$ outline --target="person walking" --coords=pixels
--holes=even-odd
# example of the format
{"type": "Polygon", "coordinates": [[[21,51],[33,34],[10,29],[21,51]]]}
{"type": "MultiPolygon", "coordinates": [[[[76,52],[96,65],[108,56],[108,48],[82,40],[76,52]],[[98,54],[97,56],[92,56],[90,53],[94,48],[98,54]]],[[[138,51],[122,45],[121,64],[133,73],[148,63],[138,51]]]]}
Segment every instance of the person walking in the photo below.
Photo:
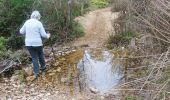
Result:
{"type": "Polygon", "coordinates": [[[43,51],[43,47],[42,38],[46,38],[49,39],[51,35],[49,34],[51,33],[46,33],[44,28],[42,24],[39,20],[40,20],[41,16],[39,12],[40,11],[33,11],[31,15],[30,19],[27,20],[24,24],[20,30],[20,34],[24,34],[25,36],[25,45],[29,52],[32,58],[33,68],[33,70],[35,78],[38,78],[40,70],[39,72],[39,68],[40,69],[43,71],[45,71],[46,67],[46,65],[43,51]]]}

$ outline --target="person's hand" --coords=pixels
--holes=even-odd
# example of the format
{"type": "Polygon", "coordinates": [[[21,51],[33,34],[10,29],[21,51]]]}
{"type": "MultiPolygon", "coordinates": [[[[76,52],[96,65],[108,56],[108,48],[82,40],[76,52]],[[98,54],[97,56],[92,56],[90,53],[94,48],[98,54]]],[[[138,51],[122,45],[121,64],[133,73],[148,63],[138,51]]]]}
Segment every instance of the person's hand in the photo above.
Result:
{"type": "Polygon", "coordinates": [[[47,33],[47,38],[50,38],[51,36],[51,34],[49,33],[47,33]]]}

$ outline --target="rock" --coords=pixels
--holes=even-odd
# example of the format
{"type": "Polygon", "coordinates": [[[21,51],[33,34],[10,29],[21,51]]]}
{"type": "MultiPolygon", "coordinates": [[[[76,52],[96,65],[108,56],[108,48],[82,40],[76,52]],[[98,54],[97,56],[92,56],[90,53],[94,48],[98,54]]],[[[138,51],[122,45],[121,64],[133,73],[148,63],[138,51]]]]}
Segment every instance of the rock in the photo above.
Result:
{"type": "Polygon", "coordinates": [[[49,73],[49,76],[54,76],[56,74],[52,72],[53,73],[49,73]]]}
{"type": "Polygon", "coordinates": [[[72,52],[75,52],[77,50],[72,50],[72,52]]]}
{"type": "Polygon", "coordinates": [[[58,67],[57,70],[57,72],[61,72],[61,67],[58,67]]]}
{"type": "Polygon", "coordinates": [[[40,94],[37,96],[42,97],[44,96],[44,94],[40,94]]]}
{"type": "Polygon", "coordinates": [[[53,53],[49,53],[51,54],[48,56],[53,57],[55,56],[53,55],[57,55],[53,53]]]}
{"type": "Polygon", "coordinates": [[[70,99],[73,100],[77,100],[74,98],[70,99]]]}
{"type": "Polygon", "coordinates": [[[90,91],[95,94],[97,94],[99,92],[96,88],[92,87],[89,87],[90,91]]]}
{"type": "Polygon", "coordinates": [[[67,60],[64,58],[59,59],[62,61],[63,61],[67,60]]]}
{"type": "Polygon", "coordinates": [[[58,95],[59,91],[55,91],[55,95],[58,95]]]}
{"type": "Polygon", "coordinates": [[[51,94],[52,93],[47,93],[46,96],[50,96],[51,94]]]}
{"type": "Polygon", "coordinates": [[[31,92],[35,92],[35,89],[33,88],[30,89],[31,92]]]}
{"type": "Polygon", "coordinates": [[[51,71],[54,73],[55,73],[58,71],[56,70],[51,71]]]}
{"type": "Polygon", "coordinates": [[[10,80],[12,82],[17,81],[19,77],[17,76],[19,75],[13,75],[10,80]]]}
{"type": "Polygon", "coordinates": [[[26,81],[33,81],[35,78],[35,76],[30,76],[26,78],[26,81]]]}
{"type": "Polygon", "coordinates": [[[64,53],[67,55],[71,53],[72,52],[68,51],[64,53]]]}
{"type": "Polygon", "coordinates": [[[18,86],[18,84],[12,84],[14,88],[17,88],[18,86]]]}
{"type": "Polygon", "coordinates": [[[33,87],[36,85],[34,84],[29,85],[32,87],[33,87]]]}
{"type": "Polygon", "coordinates": [[[61,78],[61,82],[65,83],[69,81],[69,78],[61,78]]]}
{"type": "Polygon", "coordinates": [[[54,64],[54,66],[58,66],[59,64],[60,63],[56,61],[54,64]]]}
{"type": "Polygon", "coordinates": [[[50,73],[53,71],[51,70],[46,71],[49,73],[50,73]]]}
{"type": "Polygon", "coordinates": [[[101,100],[104,100],[104,96],[101,96],[101,100]]]}
{"type": "Polygon", "coordinates": [[[25,70],[23,71],[25,71],[27,76],[29,76],[33,75],[33,72],[32,67],[27,67],[23,69],[25,70]]]}

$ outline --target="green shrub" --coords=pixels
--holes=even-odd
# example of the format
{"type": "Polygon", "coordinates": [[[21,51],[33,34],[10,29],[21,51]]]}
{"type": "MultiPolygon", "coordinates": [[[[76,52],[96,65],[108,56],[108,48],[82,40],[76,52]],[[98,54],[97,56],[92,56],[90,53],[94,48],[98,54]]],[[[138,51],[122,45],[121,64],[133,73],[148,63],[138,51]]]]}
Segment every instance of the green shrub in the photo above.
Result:
{"type": "Polygon", "coordinates": [[[6,49],[7,41],[8,40],[3,37],[0,37],[0,51],[5,51],[6,49]]]}
{"type": "Polygon", "coordinates": [[[29,16],[28,16],[32,9],[32,5],[34,1],[35,0],[1,0],[0,3],[0,9],[1,7],[0,12],[0,35],[5,37],[8,38],[9,38],[9,40],[7,44],[8,46],[6,47],[14,49],[18,49],[23,46],[23,38],[20,38],[22,37],[15,35],[18,33],[19,29],[22,24],[29,16]]]}
{"type": "Polygon", "coordinates": [[[107,6],[108,4],[108,0],[91,0],[91,4],[96,7],[99,8],[103,8],[107,6]]]}
{"type": "MultiPolygon", "coordinates": [[[[82,33],[80,25],[74,22],[74,18],[81,15],[83,12],[82,11],[82,7],[86,7],[84,6],[88,4],[87,3],[83,3],[79,4],[79,2],[73,2],[73,5],[71,9],[71,14],[70,19],[69,21],[68,13],[68,9],[67,0],[57,0],[51,1],[43,0],[39,2],[37,1],[35,1],[33,10],[34,9],[35,9],[39,10],[42,16],[42,19],[46,29],[47,30],[52,34],[52,37],[50,41],[52,41],[52,43],[57,42],[61,42],[65,41],[72,40],[77,37],[82,36],[83,33],[82,33]],[[55,1],[55,5],[54,3],[55,1]],[[60,4],[62,5],[59,5],[60,4]]],[[[49,42],[48,40],[47,42],[49,42]]]]}
{"type": "Polygon", "coordinates": [[[83,36],[84,36],[84,30],[82,26],[78,23],[77,22],[73,22],[72,26],[72,30],[69,35],[69,38],[72,39],[77,38],[83,36]]]}
{"type": "Polygon", "coordinates": [[[107,48],[112,49],[116,47],[122,46],[126,46],[124,47],[128,46],[128,45],[130,42],[132,38],[136,36],[136,34],[132,32],[124,32],[126,33],[122,33],[114,35],[109,36],[109,38],[107,44],[107,48]]]}
{"type": "Polygon", "coordinates": [[[1,0],[0,3],[0,9],[1,7],[0,14],[0,35],[6,36],[10,36],[13,32],[15,35],[18,31],[19,27],[21,24],[28,16],[29,15],[28,12],[30,13],[31,9],[31,6],[34,0],[1,0]]]}
{"type": "Polygon", "coordinates": [[[125,100],[137,100],[136,97],[132,96],[127,96],[126,95],[125,100]]]}
{"type": "Polygon", "coordinates": [[[21,48],[24,44],[24,37],[15,35],[14,33],[12,36],[11,34],[11,38],[10,36],[7,43],[7,48],[9,49],[16,50],[21,48]]]}

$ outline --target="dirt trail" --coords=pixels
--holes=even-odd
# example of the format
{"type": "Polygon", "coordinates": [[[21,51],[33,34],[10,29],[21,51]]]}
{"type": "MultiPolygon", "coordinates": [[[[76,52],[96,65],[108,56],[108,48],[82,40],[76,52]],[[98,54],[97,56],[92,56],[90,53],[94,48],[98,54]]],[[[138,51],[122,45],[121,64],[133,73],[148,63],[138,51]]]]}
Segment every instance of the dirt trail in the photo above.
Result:
{"type": "Polygon", "coordinates": [[[85,36],[80,38],[75,41],[74,40],[73,46],[78,46],[87,45],[91,48],[98,48],[102,47],[105,42],[107,39],[109,35],[109,33],[110,33],[114,32],[114,28],[113,28],[112,24],[117,17],[118,19],[118,13],[113,13],[111,12],[111,8],[103,8],[105,9],[101,9],[90,12],[87,14],[83,16],[77,17],[75,20],[79,22],[83,27],[85,31],[85,36]]]}

